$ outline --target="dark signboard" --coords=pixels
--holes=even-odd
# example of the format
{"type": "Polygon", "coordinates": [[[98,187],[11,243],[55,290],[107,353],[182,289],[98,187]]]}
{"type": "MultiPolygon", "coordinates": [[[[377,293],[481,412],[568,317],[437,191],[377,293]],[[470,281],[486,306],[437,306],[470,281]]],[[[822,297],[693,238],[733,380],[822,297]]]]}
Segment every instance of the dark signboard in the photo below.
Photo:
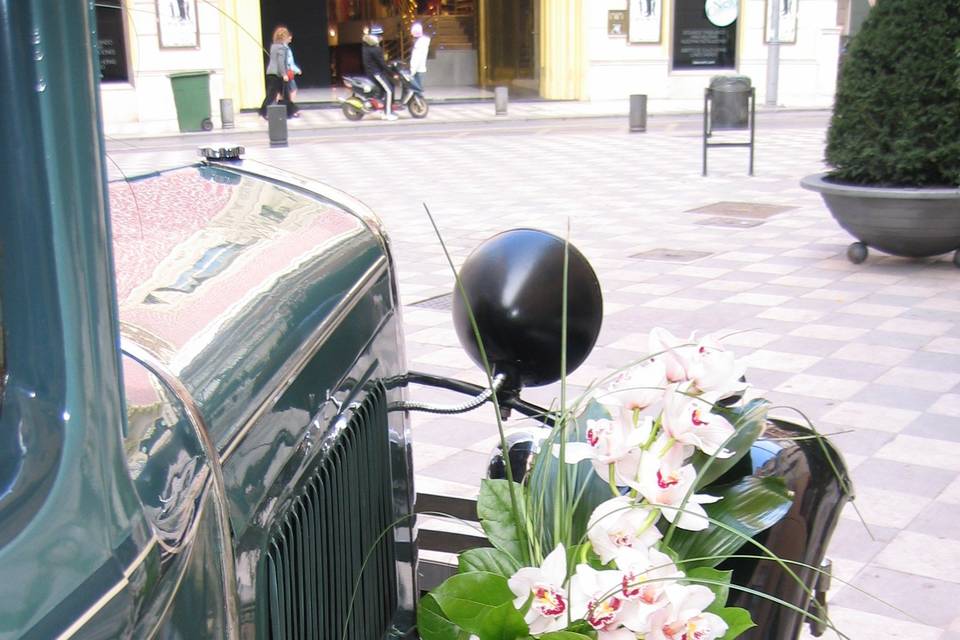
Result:
{"type": "MultiPolygon", "coordinates": [[[[673,38],[673,69],[731,69],[736,67],[736,36],[737,20],[733,19],[725,26],[718,26],[708,18],[704,0],[677,0],[675,4],[675,14],[673,38]]],[[[721,22],[726,22],[735,16],[725,15],[721,22]]],[[[737,6],[734,1],[733,8],[737,6]]]]}
{"type": "Polygon", "coordinates": [[[97,0],[96,9],[97,35],[97,42],[100,61],[101,82],[125,82],[129,81],[128,74],[124,30],[124,18],[120,0],[97,0]]]}

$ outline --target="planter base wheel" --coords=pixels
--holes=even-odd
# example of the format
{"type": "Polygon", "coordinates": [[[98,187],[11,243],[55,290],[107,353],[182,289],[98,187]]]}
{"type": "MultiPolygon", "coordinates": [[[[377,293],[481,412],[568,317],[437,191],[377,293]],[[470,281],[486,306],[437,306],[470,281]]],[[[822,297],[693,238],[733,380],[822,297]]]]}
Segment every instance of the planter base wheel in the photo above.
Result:
{"type": "Polygon", "coordinates": [[[211,119],[206,118],[201,121],[201,127],[203,131],[211,131],[214,125],[211,119]]]}
{"type": "Polygon", "coordinates": [[[868,255],[868,246],[862,242],[856,242],[851,244],[850,244],[847,250],[847,256],[850,262],[855,264],[859,264],[865,261],[868,255]]]}

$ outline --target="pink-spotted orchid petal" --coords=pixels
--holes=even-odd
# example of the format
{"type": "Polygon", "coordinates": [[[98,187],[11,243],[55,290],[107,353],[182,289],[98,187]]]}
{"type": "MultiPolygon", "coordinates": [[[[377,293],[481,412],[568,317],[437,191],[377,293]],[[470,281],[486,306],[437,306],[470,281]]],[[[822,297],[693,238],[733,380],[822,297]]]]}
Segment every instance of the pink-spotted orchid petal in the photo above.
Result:
{"type": "Polygon", "coordinates": [[[634,499],[623,496],[605,501],[596,507],[589,519],[587,534],[593,548],[604,564],[610,562],[625,548],[641,549],[645,551],[662,537],[655,525],[656,518],[651,510],[636,505],[634,499]]]}
{"type": "Polygon", "coordinates": [[[571,612],[574,619],[583,619],[596,631],[598,640],[619,640],[623,638],[636,639],[636,632],[623,628],[623,618],[629,616],[629,611],[634,605],[620,594],[619,587],[623,579],[623,572],[608,570],[598,571],[585,564],[580,564],[570,583],[571,599],[571,612]]]}
{"type": "Polygon", "coordinates": [[[524,567],[517,571],[508,581],[508,585],[515,597],[512,604],[520,611],[529,600],[530,606],[524,618],[532,635],[537,635],[560,630],[566,627],[569,621],[570,607],[567,591],[564,585],[566,578],[566,552],[563,544],[558,544],[556,548],[546,557],[540,567],[524,567]]]}
{"type": "Polygon", "coordinates": [[[697,389],[703,392],[711,392],[718,397],[726,397],[743,391],[749,386],[743,379],[746,368],[745,364],[735,358],[733,352],[726,350],[717,338],[708,336],[701,340],[693,351],[689,361],[687,371],[689,378],[697,389]]]}
{"type": "MultiPolygon", "coordinates": [[[[564,461],[569,464],[574,464],[584,460],[590,460],[597,474],[605,481],[610,480],[610,465],[614,466],[614,478],[617,486],[624,486],[637,475],[641,455],[640,446],[648,437],[653,425],[652,417],[646,416],[641,418],[639,426],[635,426],[630,422],[616,418],[610,419],[586,420],[586,442],[569,442],[564,445],[564,461]]],[[[553,455],[559,457],[561,448],[555,444],[552,449],[553,455]]]]}
{"type": "Polygon", "coordinates": [[[665,368],[666,377],[669,382],[682,382],[690,379],[689,371],[690,363],[695,351],[695,338],[693,334],[686,340],[677,337],[661,327],[654,327],[648,335],[648,349],[653,354],[655,359],[663,361],[665,368]]]}
{"type": "Polygon", "coordinates": [[[704,585],[681,585],[673,584],[667,590],[670,605],[651,616],[651,628],[645,640],[715,640],[722,637],[727,631],[727,624],[718,616],[704,611],[714,599],[713,593],[704,585]]]}
{"type": "Polygon", "coordinates": [[[730,457],[734,452],[721,448],[735,432],[734,427],[723,416],[711,412],[712,405],[700,398],[689,396],[679,390],[677,385],[671,385],[665,397],[662,419],[663,428],[668,435],[679,443],[694,446],[708,455],[715,455],[719,458],[730,457]]]}
{"type": "Polygon", "coordinates": [[[641,459],[638,480],[630,483],[631,487],[639,491],[650,504],[659,508],[666,519],[682,529],[696,531],[705,529],[710,525],[701,504],[716,502],[720,498],[703,494],[691,494],[696,478],[696,471],[692,464],[683,464],[691,447],[677,444],[670,446],[664,453],[664,449],[669,443],[668,436],[662,434],[648,451],[644,451],[641,459]],[[687,499],[682,511],[678,507],[687,499]]]}
{"type": "Polygon", "coordinates": [[[616,566],[624,573],[620,593],[634,605],[624,617],[624,624],[637,632],[647,632],[650,627],[650,617],[657,611],[669,605],[666,588],[683,575],[667,555],[653,548],[645,550],[630,548],[623,548],[616,558],[616,566]]]}

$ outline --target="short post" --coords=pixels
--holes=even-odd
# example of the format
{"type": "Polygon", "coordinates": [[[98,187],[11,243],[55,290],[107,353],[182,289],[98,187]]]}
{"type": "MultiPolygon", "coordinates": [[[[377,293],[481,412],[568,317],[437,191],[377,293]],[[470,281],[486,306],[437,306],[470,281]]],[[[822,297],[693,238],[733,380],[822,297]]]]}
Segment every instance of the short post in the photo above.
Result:
{"type": "Polygon", "coordinates": [[[283,147],[288,146],[287,125],[286,105],[271,105],[267,107],[268,133],[271,147],[283,147]]]}
{"type": "Polygon", "coordinates": [[[234,128],[234,112],[232,99],[224,98],[219,101],[220,105],[221,125],[223,129],[230,129],[234,128]]]}
{"type": "Polygon", "coordinates": [[[508,87],[503,86],[495,87],[495,115],[499,116],[503,115],[507,115],[508,103],[508,87]]]}
{"type": "Polygon", "coordinates": [[[630,96],[629,132],[645,132],[647,119],[647,96],[643,94],[634,94],[630,96]]]}

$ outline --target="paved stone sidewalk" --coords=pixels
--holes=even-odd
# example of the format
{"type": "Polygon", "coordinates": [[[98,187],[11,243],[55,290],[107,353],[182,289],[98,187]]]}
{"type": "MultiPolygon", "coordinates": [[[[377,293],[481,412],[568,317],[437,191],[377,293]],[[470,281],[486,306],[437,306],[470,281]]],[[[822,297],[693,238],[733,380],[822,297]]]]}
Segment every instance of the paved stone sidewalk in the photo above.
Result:
{"type": "MultiPolygon", "coordinates": [[[[406,127],[443,122],[493,122],[508,119],[537,120],[541,119],[621,116],[625,118],[629,112],[629,100],[596,101],[592,102],[530,100],[509,102],[507,116],[496,116],[493,100],[465,102],[431,102],[428,117],[418,120],[401,110],[398,121],[386,122],[378,114],[369,114],[357,123],[346,119],[338,106],[326,104],[301,109],[299,117],[288,120],[288,131],[293,132],[315,129],[369,127],[381,125],[402,129],[406,127]]],[[[146,136],[165,137],[180,135],[175,120],[140,123],[104,122],[106,136],[116,139],[141,138],[146,136]]],[[[648,104],[648,113],[652,115],[691,113],[702,113],[703,103],[699,100],[651,100],[648,104]]],[[[235,115],[234,129],[221,130],[219,114],[214,114],[215,132],[226,134],[239,132],[267,132],[267,123],[255,112],[240,112],[235,115]]]]}
{"type": "MultiPolygon", "coordinates": [[[[648,329],[658,324],[681,336],[694,330],[732,334],[727,343],[748,360],[753,393],[802,410],[835,439],[854,474],[859,508],[869,526],[869,534],[850,509],[845,511],[830,550],[838,577],[911,613],[913,620],[837,581],[831,594],[833,620],[853,639],[960,640],[960,357],[960,274],[947,257],[911,261],[873,253],[863,265],[851,265],[843,255],[851,238],[834,223],[817,196],[798,187],[799,177],[820,170],[826,114],[814,127],[782,117],[774,127],[759,121],[756,177],[747,177],[745,150],[711,150],[711,176],[700,176],[700,137],[694,127],[652,127],[647,134],[627,134],[624,127],[583,120],[581,124],[485,135],[482,131],[295,145],[281,149],[254,148],[250,156],[329,183],[361,198],[379,212],[391,234],[399,270],[410,368],[479,381],[483,379],[458,346],[448,311],[414,304],[449,293],[454,282],[422,208],[428,204],[458,265],[478,243],[500,230],[526,225],[569,236],[596,267],[604,292],[604,327],[592,356],[569,379],[572,395],[593,379],[645,352],[648,329]]],[[[475,491],[496,437],[492,416],[485,410],[454,418],[417,415],[414,422],[415,460],[420,486],[469,494],[475,491]]],[[[558,394],[557,386],[529,390],[528,399],[547,406],[558,394]]],[[[441,401],[452,397],[417,389],[414,398],[441,401]]]]}

